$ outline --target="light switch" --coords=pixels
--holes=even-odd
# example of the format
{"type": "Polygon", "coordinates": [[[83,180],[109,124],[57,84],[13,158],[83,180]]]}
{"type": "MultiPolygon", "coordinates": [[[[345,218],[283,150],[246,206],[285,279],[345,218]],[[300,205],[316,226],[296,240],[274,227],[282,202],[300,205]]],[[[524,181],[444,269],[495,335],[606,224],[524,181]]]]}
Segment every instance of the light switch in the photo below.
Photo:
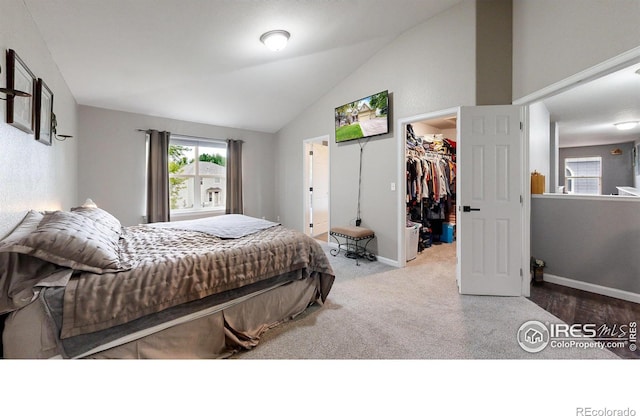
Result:
{"type": "Polygon", "coordinates": [[[397,190],[396,189],[396,184],[395,182],[391,182],[390,186],[390,190],[393,191],[397,190]]]}

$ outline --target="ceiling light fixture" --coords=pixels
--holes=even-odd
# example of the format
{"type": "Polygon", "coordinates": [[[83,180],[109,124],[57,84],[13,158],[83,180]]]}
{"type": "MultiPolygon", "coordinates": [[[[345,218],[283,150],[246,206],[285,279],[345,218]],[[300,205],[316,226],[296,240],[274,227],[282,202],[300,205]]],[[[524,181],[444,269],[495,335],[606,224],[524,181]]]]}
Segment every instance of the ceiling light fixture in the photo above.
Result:
{"type": "Polygon", "coordinates": [[[290,33],[284,30],[273,30],[265,33],[260,37],[260,41],[266,45],[269,49],[273,51],[277,51],[281,50],[285,48],[290,37],[290,33]]]}
{"type": "Polygon", "coordinates": [[[638,121],[628,121],[630,122],[626,122],[616,123],[614,124],[618,130],[628,130],[632,129],[637,126],[640,122],[638,121]]]}

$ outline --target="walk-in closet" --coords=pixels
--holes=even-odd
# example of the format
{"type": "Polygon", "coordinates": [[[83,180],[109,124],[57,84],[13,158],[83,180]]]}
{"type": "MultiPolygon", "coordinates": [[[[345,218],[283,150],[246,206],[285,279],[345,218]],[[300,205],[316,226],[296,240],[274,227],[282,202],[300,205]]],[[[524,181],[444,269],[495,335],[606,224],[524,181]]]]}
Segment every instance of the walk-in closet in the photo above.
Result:
{"type": "Polygon", "coordinates": [[[456,153],[456,118],[454,116],[415,122],[406,125],[405,132],[406,188],[406,260],[411,261],[429,255],[429,249],[435,245],[447,244],[452,246],[451,254],[455,256],[454,244],[456,239],[456,184],[457,176],[456,153]]]}

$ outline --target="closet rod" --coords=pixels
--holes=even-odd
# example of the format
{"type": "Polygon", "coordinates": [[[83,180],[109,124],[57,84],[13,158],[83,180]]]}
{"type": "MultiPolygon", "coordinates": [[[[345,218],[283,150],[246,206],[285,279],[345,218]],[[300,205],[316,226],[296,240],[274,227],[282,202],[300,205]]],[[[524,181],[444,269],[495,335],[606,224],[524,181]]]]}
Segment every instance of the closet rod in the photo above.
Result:
{"type": "Polygon", "coordinates": [[[451,154],[439,153],[440,152],[428,151],[426,150],[422,152],[419,152],[412,149],[407,149],[407,155],[410,155],[418,157],[423,156],[432,156],[445,158],[449,159],[453,156],[451,154]]]}

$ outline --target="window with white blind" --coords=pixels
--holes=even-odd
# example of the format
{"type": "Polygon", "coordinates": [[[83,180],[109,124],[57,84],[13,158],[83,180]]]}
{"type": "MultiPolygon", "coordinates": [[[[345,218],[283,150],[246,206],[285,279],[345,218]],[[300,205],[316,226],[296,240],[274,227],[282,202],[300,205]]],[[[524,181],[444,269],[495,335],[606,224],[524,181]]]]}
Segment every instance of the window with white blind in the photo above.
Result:
{"type": "Polygon", "coordinates": [[[226,141],[220,140],[209,140],[171,135],[169,147],[169,161],[170,205],[171,213],[202,211],[224,211],[226,202],[226,171],[227,149],[226,141]]]}
{"type": "Polygon", "coordinates": [[[575,194],[601,195],[602,169],[602,157],[580,157],[578,158],[565,158],[565,188],[568,193],[575,194]]]}

